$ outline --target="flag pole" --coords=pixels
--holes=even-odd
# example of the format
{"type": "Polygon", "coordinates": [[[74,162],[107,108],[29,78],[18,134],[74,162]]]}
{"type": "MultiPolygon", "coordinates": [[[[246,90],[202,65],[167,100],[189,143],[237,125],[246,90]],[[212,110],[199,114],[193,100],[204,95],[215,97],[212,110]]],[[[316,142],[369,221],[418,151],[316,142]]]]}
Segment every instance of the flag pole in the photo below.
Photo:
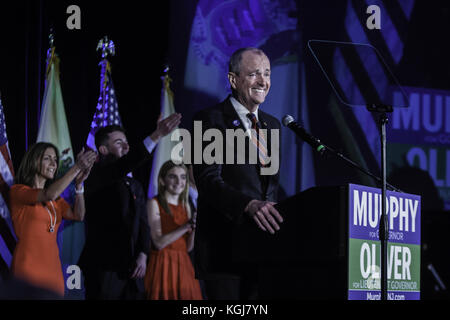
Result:
{"type": "Polygon", "coordinates": [[[107,126],[109,124],[117,124],[121,126],[122,124],[118,110],[118,106],[115,95],[111,73],[111,67],[107,57],[115,55],[115,46],[113,41],[109,40],[107,36],[104,36],[98,43],[96,51],[101,51],[101,59],[99,65],[101,67],[100,78],[100,89],[99,96],[89,134],[86,143],[86,147],[97,151],[95,144],[95,132],[101,127],[107,126]]]}
{"type": "MultiPolygon", "coordinates": [[[[50,71],[51,65],[55,56],[54,36],[54,32],[52,27],[51,29],[50,27],[48,39],[49,37],[49,45],[46,56],[46,65],[44,81],[44,86],[46,89],[47,85],[47,81],[48,75],[50,71]]],[[[41,111],[42,113],[41,105],[42,101],[39,101],[38,107],[38,111],[37,115],[38,119],[38,127],[39,127],[41,119],[41,111]]],[[[27,150],[28,148],[28,142],[27,144],[27,150]]],[[[55,66],[56,68],[56,63],[55,66]]]]}
{"type": "Polygon", "coordinates": [[[49,34],[49,48],[47,52],[47,59],[46,64],[47,62],[46,69],[46,79],[50,69],[51,63],[55,56],[55,52],[54,39],[53,28],[51,28],[49,34]]]}
{"type": "Polygon", "coordinates": [[[164,96],[164,91],[165,91],[171,96],[172,100],[174,96],[172,91],[170,87],[172,80],[169,74],[170,68],[170,67],[167,63],[164,67],[163,72],[163,76],[161,76],[161,79],[163,83],[162,88],[162,99],[164,96]]]}
{"type": "Polygon", "coordinates": [[[101,61],[99,65],[101,65],[100,87],[102,99],[102,113],[105,114],[106,96],[106,89],[108,80],[107,73],[110,72],[110,66],[109,62],[107,58],[109,55],[114,57],[115,53],[115,46],[113,40],[108,40],[108,36],[104,36],[103,38],[99,40],[97,47],[97,51],[101,50],[101,61]]]}

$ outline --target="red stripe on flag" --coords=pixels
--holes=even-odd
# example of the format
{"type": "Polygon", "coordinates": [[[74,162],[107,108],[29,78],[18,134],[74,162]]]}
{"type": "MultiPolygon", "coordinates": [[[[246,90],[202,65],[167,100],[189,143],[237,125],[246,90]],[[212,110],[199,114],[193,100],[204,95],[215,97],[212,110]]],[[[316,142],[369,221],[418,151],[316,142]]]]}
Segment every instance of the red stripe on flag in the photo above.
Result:
{"type": "Polygon", "coordinates": [[[3,157],[9,168],[9,170],[12,176],[16,175],[15,174],[14,170],[13,165],[12,159],[11,159],[9,150],[6,144],[0,146],[0,151],[3,156],[3,157]]]}

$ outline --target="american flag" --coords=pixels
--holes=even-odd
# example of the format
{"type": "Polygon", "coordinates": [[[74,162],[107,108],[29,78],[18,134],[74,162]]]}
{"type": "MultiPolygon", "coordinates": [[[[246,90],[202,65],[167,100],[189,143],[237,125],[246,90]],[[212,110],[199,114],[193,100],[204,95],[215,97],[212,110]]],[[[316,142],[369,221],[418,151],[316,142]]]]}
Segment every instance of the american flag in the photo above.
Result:
{"type": "Polygon", "coordinates": [[[16,242],[16,238],[13,229],[8,206],[9,199],[8,194],[10,186],[13,184],[14,178],[14,171],[8,144],[5,119],[2,103],[0,98],[0,277],[5,278],[9,273],[9,269],[16,242]]]}
{"type": "Polygon", "coordinates": [[[118,125],[122,126],[122,124],[118,109],[118,105],[111,75],[110,63],[105,59],[99,64],[102,66],[101,79],[101,88],[96,110],[91,126],[90,132],[87,140],[86,145],[93,150],[96,150],[95,143],[95,132],[101,127],[109,125],[118,125]]]}

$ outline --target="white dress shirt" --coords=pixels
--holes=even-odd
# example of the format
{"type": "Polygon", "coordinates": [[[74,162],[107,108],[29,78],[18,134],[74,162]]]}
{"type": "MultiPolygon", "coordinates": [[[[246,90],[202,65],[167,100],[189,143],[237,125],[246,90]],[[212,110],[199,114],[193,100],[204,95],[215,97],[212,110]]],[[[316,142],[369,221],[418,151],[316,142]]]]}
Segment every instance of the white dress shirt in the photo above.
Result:
{"type": "MultiPolygon", "coordinates": [[[[247,117],[247,115],[250,111],[245,107],[237,100],[233,97],[231,95],[230,100],[240,119],[245,129],[246,134],[251,135],[251,131],[250,130],[252,126],[251,120],[247,117]]],[[[257,120],[258,121],[259,121],[258,116],[259,105],[254,112],[252,112],[255,116],[257,120]]]]}

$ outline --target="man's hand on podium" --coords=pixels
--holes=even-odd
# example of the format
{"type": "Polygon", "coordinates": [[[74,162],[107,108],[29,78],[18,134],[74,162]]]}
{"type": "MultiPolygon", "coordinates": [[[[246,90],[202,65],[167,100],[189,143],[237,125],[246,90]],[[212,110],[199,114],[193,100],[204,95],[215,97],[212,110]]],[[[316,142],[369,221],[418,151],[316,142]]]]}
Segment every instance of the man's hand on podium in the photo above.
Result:
{"type": "Polygon", "coordinates": [[[267,231],[273,234],[280,229],[279,223],[283,223],[283,218],[274,206],[276,202],[264,201],[255,199],[250,201],[245,210],[254,220],[257,223],[258,227],[264,231],[267,231]]]}

